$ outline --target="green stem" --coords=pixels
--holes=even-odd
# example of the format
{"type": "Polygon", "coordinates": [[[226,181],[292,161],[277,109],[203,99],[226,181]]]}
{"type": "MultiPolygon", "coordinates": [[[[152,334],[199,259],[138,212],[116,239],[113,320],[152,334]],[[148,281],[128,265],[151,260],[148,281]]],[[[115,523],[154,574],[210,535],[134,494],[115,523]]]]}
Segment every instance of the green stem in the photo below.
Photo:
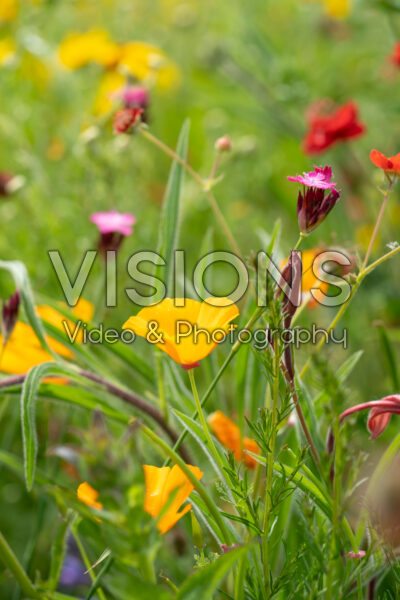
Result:
{"type": "Polygon", "coordinates": [[[265,584],[269,590],[270,585],[269,566],[269,539],[268,539],[271,510],[271,503],[274,457],[277,431],[278,413],[279,386],[280,368],[280,363],[279,346],[276,342],[275,349],[273,379],[272,404],[272,410],[271,433],[269,443],[269,451],[267,465],[265,500],[265,507],[263,527],[263,560],[265,584]]]}
{"type": "Polygon", "coordinates": [[[13,576],[24,594],[27,598],[40,599],[44,596],[38,592],[29,578],[1,532],[0,533],[0,559],[13,576]]]}
{"type": "Polygon", "coordinates": [[[196,410],[199,417],[200,423],[203,429],[207,444],[216,461],[217,464],[220,468],[222,474],[224,472],[224,468],[219,454],[212,439],[208,426],[207,422],[204,415],[199,397],[194,374],[194,369],[189,369],[188,372],[189,378],[194,399],[195,400],[196,410]]]}
{"type": "Polygon", "coordinates": [[[169,156],[175,161],[179,163],[198,184],[204,189],[205,183],[201,176],[183,159],[162,141],[152,134],[145,128],[143,126],[138,129],[138,131],[141,135],[169,156]]]}
{"type": "Polygon", "coordinates": [[[142,126],[138,130],[141,135],[165,153],[175,161],[179,163],[194,180],[198,183],[202,190],[206,195],[210,203],[212,209],[232,249],[238,257],[241,257],[241,252],[229,227],[222,212],[221,211],[211,190],[212,181],[206,181],[183,159],[172,149],[142,126]]]}
{"type": "MultiPolygon", "coordinates": [[[[199,405],[203,408],[213,391],[222,375],[243,343],[238,339],[233,346],[229,354],[211,383],[201,401],[199,405]]],[[[265,307],[257,308],[245,326],[246,331],[251,329],[251,328],[265,310],[265,307]]],[[[174,452],[178,450],[185,439],[188,432],[186,429],[180,435],[173,448],[174,452]]],[[[197,410],[192,414],[192,419],[195,420],[199,414],[197,410]]],[[[164,466],[168,465],[169,461],[165,461],[164,466]]]]}
{"type": "Polygon", "coordinates": [[[204,487],[176,452],[168,446],[169,445],[146,426],[142,426],[141,431],[162,450],[163,454],[167,455],[169,459],[180,467],[206,505],[220,530],[224,542],[230,544],[232,540],[231,535],[215,503],[204,487]]]}
{"type": "MultiPolygon", "coordinates": [[[[96,578],[95,574],[91,568],[92,565],[88,557],[85,549],[78,532],[78,523],[71,526],[71,532],[74,538],[77,545],[83,561],[85,566],[93,583],[96,578]]],[[[100,599],[101,600],[107,600],[103,591],[100,587],[97,589],[97,593],[100,599]]]]}
{"type": "Polygon", "coordinates": [[[392,179],[389,178],[388,186],[384,194],[382,204],[380,210],[368,247],[365,258],[362,265],[360,272],[361,273],[364,271],[367,265],[369,257],[371,253],[377,234],[379,227],[383,217],[384,212],[391,190],[393,183],[392,179]]]}
{"type": "Polygon", "coordinates": [[[332,591],[337,551],[337,540],[339,524],[339,513],[340,491],[340,480],[341,458],[341,452],[339,430],[339,424],[338,417],[335,417],[333,428],[335,437],[335,470],[333,482],[333,495],[332,518],[332,526],[331,549],[328,567],[327,582],[327,600],[332,599],[332,591]]]}
{"type": "Polygon", "coordinates": [[[160,403],[161,412],[163,413],[166,424],[169,420],[168,404],[167,403],[165,390],[164,379],[162,357],[161,353],[157,352],[156,354],[157,376],[158,391],[160,403]]]}
{"type": "Polygon", "coordinates": [[[296,244],[293,249],[294,250],[298,250],[301,244],[302,244],[303,238],[304,240],[307,236],[308,235],[300,231],[300,234],[296,244]]]}

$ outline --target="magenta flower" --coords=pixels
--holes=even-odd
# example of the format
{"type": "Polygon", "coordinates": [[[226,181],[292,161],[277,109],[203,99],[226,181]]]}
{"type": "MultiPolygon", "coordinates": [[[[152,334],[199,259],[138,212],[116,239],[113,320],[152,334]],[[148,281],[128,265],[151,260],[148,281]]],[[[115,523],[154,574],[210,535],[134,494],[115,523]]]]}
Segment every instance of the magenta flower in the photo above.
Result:
{"type": "Polygon", "coordinates": [[[331,181],[332,175],[332,170],[330,166],[320,167],[314,166],[315,170],[308,173],[304,172],[303,175],[297,175],[296,177],[290,176],[286,176],[289,181],[297,182],[309,187],[314,187],[320,189],[334,189],[337,184],[331,181]]]}
{"type": "Polygon", "coordinates": [[[315,167],[315,170],[295,177],[289,176],[286,178],[290,181],[300,183],[304,186],[303,191],[299,190],[297,209],[298,222],[301,233],[308,234],[316,228],[327,216],[339,199],[340,195],[336,188],[336,183],[331,181],[332,177],[332,170],[329,165],[324,167],[315,167]],[[328,194],[325,193],[329,190],[328,194]]]}
{"type": "Polygon", "coordinates": [[[350,551],[347,555],[348,558],[363,558],[366,556],[366,552],[363,550],[359,550],[358,552],[350,551]]]}
{"type": "Polygon", "coordinates": [[[136,218],[131,213],[120,213],[114,210],[113,211],[95,213],[91,215],[90,220],[98,227],[100,234],[100,238],[98,244],[98,249],[103,255],[108,251],[118,251],[124,237],[131,235],[133,230],[133,226],[136,222],[136,218]]]}
{"type": "Polygon", "coordinates": [[[122,88],[113,94],[113,97],[118,100],[121,100],[125,108],[138,108],[145,109],[149,104],[149,93],[147,89],[143,86],[132,86],[126,86],[122,88]]]}
{"type": "Polygon", "coordinates": [[[96,224],[101,234],[118,233],[124,236],[128,236],[132,234],[133,226],[136,222],[136,218],[130,213],[120,213],[114,210],[106,212],[93,213],[90,218],[92,223],[96,224]]]}
{"type": "Polygon", "coordinates": [[[348,416],[357,412],[370,409],[370,411],[367,422],[367,427],[371,435],[371,439],[375,439],[384,431],[388,424],[392,414],[400,414],[400,395],[391,395],[378,400],[359,404],[352,407],[343,412],[340,417],[341,422],[348,416]]]}

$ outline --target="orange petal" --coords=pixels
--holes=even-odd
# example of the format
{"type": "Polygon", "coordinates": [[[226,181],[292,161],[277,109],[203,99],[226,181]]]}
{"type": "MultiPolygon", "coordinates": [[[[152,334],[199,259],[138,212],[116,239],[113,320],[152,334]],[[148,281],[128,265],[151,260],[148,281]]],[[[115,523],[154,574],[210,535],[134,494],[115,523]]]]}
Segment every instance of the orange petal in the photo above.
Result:
{"type": "Polygon", "coordinates": [[[385,170],[389,170],[393,168],[393,164],[391,162],[385,155],[380,152],[376,150],[371,150],[370,155],[370,159],[374,165],[385,170]]]}

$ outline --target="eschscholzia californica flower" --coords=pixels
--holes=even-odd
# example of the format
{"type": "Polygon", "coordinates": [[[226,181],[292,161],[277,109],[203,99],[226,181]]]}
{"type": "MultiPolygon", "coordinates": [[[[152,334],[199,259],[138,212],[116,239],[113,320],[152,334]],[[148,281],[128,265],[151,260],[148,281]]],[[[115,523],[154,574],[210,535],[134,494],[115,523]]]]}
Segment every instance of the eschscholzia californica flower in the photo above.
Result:
{"type": "Polygon", "coordinates": [[[357,105],[351,101],[331,111],[326,110],[320,102],[314,109],[309,110],[309,130],[306,135],[303,144],[303,148],[306,153],[311,155],[318,154],[324,151],[340,141],[344,141],[358,137],[364,133],[366,129],[365,125],[359,120],[357,105]]]}
{"type": "Polygon", "coordinates": [[[371,435],[371,439],[376,439],[386,428],[390,420],[391,414],[400,414],[400,394],[388,396],[376,401],[367,402],[356,405],[348,409],[341,414],[340,419],[341,422],[348,416],[360,411],[366,410],[370,410],[367,422],[367,427],[371,435]]]}
{"type": "Polygon", "coordinates": [[[97,63],[105,67],[111,67],[116,65],[121,55],[120,47],[111,40],[107,31],[100,29],[96,29],[83,33],[69,33],[59,46],[59,57],[62,64],[70,69],[78,69],[92,62],[97,63]]]}
{"type": "Polygon", "coordinates": [[[237,306],[226,298],[209,298],[202,302],[189,299],[174,299],[166,298],[160,302],[144,308],[135,316],[129,318],[123,325],[123,329],[129,329],[142,337],[147,338],[151,329],[148,325],[152,322],[156,322],[157,328],[157,335],[152,341],[151,334],[149,340],[154,342],[156,346],[166,353],[184,368],[189,369],[199,365],[199,361],[206,357],[223,339],[228,330],[230,322],[240,314],[237,306]]]}
{"type": "Polygon", "coordinates": [[[100,237],[98,245],[99,251],[103,254],[109,250],[117,251],[119,248],[124,238],[132,234],[134,224],[136,223],[136,219],[131,213],[120,213],[114,210],[106,212],[93,213],[90,218],[91,222],[95,224],[98,228],[100,233],[100,237]]]}
{"type": "Polygon", "coordinates": [[[252,456],[243,451],[249,451],[255,454],[260,454],[260,449],[258,445],[254,440],[247,437],[243,437],[243,448],[241,447],[240,438],[240,431],[237,425],[221,411],[218,410],[210,415],[207,420],[212,431],[222,445],[232,451],[236,460],[240,461],[244,460],[246,467],[252,470],[256,468],[257,462],[252,456]]]}
{"type": "MultiPolygon", "coordinates": [[[[315,260],[323,250],[321,249],[315,248],[313,249],[304,250],[301,252],[302,266],[302,278],[301,283],[302,303],[307,303],[309,308],[316,307],[317,303],[311,294],[311,290],[315,290],[318,289],[324,293],[326,293],[329,287],[327,283],[320,280],[314,272],[314,262],[315,260]]],[[[284,260],[280,267],[283,268],[287,265],[287,260],[284,260]]]]}
{"type": "Polygon", "coordinates": [[[2,314],[2,322],[1,329],[3,337],[3,347],[7,342],[14,329],[17,322],[20,302],[20,294],[18,290],[13,294],[11,295],[7,301],[3,303],[2,314]]]}
{"type": "MultiPolygon", "coordinates": [[[[34,331],[31,326],[19,320],[15,326],[8,340],[1,358],[0,367],[0,372],[16,375],[21,375],[25,374],[33,367],[46,362],[55,360],[47,351],[43,349],[34,331]]],[[[63,330],[62,320],[69,322],[73,330],[74,325],[63,317],[63,315],[51,307],[45,305],[37,307],[37,311],[40,317],[63,330]]],[[[77,304],[72,311],[77,318],[83,320],[88,320],[89,309],[93,312],[93,305],[82,298],[77,304]]],[[[48,336],[47,340],[49,347],[55,352],[66,358],[71,358],[74,356],[68,347],[48,336]]],[[[51,378],[51,382],[65,383],[65,378],[51,378]]],[[[0,345],[2,345],[4,338],[0,335],[0,345]]],[[[77,335],[77,340],[79,343],[80,339],[77,335]]]]}
{"type": "Polygon", "coordinates": [[[98,501],[99,493],[87,482],[82,482],[77,489],[77,496],[80,501],[90,507],[96,510],[101,510],[103,507],[102,503],[98,501]]]}
{"type": "Polygon", "coordinates": [[[370,159],[375,166],[382,169],[389,175],[400,175],[400,153],[393,156],[387,157],[382,153],[377,150],[373,149],[370,153],[370,159]]]}
{"type": "Polygon", "coordinates": [[[340,194],[336,189],[336,183],[332,182],[332,170],[330,166],[316,167],[314,171],[293,177],[288,175],[287,180],[303,184],[303,191],[299,190],[297,210],[298,221],[300,232],[304,234],[309,234],[324,220],[340,198],[340,194]]]}
{"type": "MultiPolygon", "coordinates": [[[[143,465],[146,491],[143,509],[155,519],[162,513],[163,513],[157,523],[157,527],[162,534],[168,531],[187,513],[192,509],[190,504],[185,505],[183,509],[179,512],[180,507],[194,489],[193,485],[179,466],[175,465],[171,468],[169,467],[163,467],[159,468],[151,465],[143,465]],[[169,501],[172,494],[174,494],[172,501],[169,501]]],[[[198,480],[202,479],[203,474],[198,467],[190,465],[186,465],[198,480]]]]}

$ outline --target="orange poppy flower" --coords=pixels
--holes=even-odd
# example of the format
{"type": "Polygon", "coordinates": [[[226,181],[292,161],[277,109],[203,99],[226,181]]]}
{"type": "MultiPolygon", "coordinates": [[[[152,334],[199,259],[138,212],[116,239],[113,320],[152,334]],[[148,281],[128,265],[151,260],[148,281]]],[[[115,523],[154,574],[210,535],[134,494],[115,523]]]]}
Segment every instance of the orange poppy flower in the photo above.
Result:
{"type": "MultiPolygon", "coordinates": [[[[244,460],[246,467],[252,470],[256,468],[257,462],[252,456],[242,451],[240,440],[240,431],[237,425],[221,411],[217,411],[208,416],[208,422],[212,431],[221,444],[233,452],[236,460],[240,461],[244,460]]],[[[260,454],[260,449],[257,443],[252,439],[245,437],[243,439],[243,449],[252,452],[256,454],[260,454]]]]}
{"type": "MultiPolygon", "coordinates": [[[[328,289],[328,284],[319,280],[319,278],[314,274],[313,265],[315,258],[324,250],[316,248],[302,251],[301,255],[303,267],[302,278],[302,302],[307,302],[310,309],[318,305],[317,304],[316,300],[312,297],[311,292],[312,289],[320,289],[325,295],[328,289]]],[[[281,270],[286,266],[287,260],[286,260],[281,263],[281,270]]]]}
{"type": "Polygon", "coordinates": [[[387,173],[400,175],[400,153],[390,157],[386,157],[385,155],[380,152],[376,150],[372,150],[370,154],[370,159],[375,166],[382,169],[387,173]]]}
{"type": "MultiPolygon", "coordinates": [[[[4,348],[0,363],[0,372],[16,375],[22,375],[26,373],[33,367],[40,364],[54,360],[52,356],[45,350],[42,347],[34,331],[31,326],[21,321],[18,321],[4,348]]],[[[62,321],[66,320],[72,332],[74,329],[75,325],[56,310],[49,306],[43,305],[37,307],[37,311],[40,317],[59,328],[63,329],[62,321]]],[[[72,311],[77,318],[85,321],[89,321],[93,313],[93,305],[86,300],[81,299],[77,304],[72,311]]],[[[71,358],[73,355],[70,349],[51,337],[47,337],[48,346],[55,352],[66,358],[71,358]]],[[[65,378],[51,378],[51,382],[65,383],[65,378]]],[[[3,343],[3,336],[0,335],[0,347],[3,343]]],[[[76,341],[82,341],[82,338],[77,335],[76,341]]]]}
{"type": "MultiPolygon", "coordinates": [[[[179,466],[175,465],[172,468],[168,467],[163,467],[159,468],[151,465],[143,465],[145,480],[146,493],[145,495],[144,510],[153,517],[157,517],[162,513],[161,517],[157,523],[157,527],[162,534],[170,530],[185,514],[191,510],[191,505],[187,504],[180,512],[178,512],[182,504],[188,497],[195,487],[192,484],[179,466]],[[170,504],[168,501],[173,492],[174,496],[170,504]]],[[[203,474],[197,466],[186,465],[199,481],[202,478],[203,474]]]]}
{"type": "Polygon", "coordinates": [[[80,501],[90,507],[96,510],[101,510],[103,507],[102,503],[97,501],[99,494],[88,482],[84,482],[79,485],[77,492],[77,496],[80,501]]]}
{"type": "Polygon", "coordinates": [[[129,318],[123,325],[123,329],[129,329],[153,343],[185,368],[191,368],[198,365],[198,361],[204,358],[221,342],[228,330],[229,323],[240,314],[236,305],[225,298],[209,298],[202,302],[189,299],[168,299],[144,308],[135,316],[129,318]],[[183,302],[185,306],[175,306],[183,302]]]}

